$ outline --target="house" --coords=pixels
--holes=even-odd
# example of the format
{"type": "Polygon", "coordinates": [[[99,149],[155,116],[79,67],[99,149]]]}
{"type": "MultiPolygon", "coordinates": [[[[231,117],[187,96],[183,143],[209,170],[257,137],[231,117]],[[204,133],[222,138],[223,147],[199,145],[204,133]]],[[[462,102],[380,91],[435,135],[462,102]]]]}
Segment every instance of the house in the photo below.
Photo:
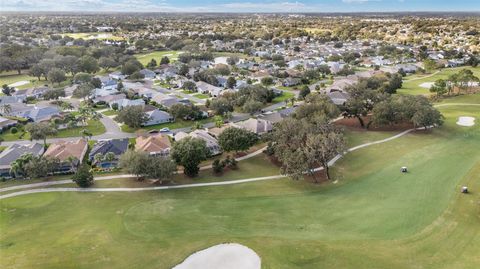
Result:
{"type": "Polygon", "coordinates": [[[117,80],[123,80],[127,77],[124,75],[119,71],[116,71],[109,74],[110,79],[111,78],[117,80]]]}
{"type": "Polygon", "coordinates": [[[196,130],[188,134],[184,132],[178,132],[174,137],[175,141],[179,141],[187,137],[191,137],[200,139],[206,142],[206,145],[209,151],[211,156],[217,155],[222,153],[222,150],[217,140],[206,131],[204,130],[196,130]]]}
{"type": "Polygon", "coordinates": [[[43,94],[49,90],[51,90],[47,87],[34,87],[36,88],[32,88],[20,90],[17,90],[11,95],[16,96],[24,96],[28,98],[29,97],[39,98],[44,95],[43,94]]]}
{"type": "Polygon", "coordinates": [[[117,166],[119,156],[127,151],[129,142],[127,137],[123,139],[116,139],[98,140],[93,147],[89,155],[89,160],[98,166],[105,168],[109,168],[117,166]],[[100,161],[95,160],[95,156],[99,154],[105,157],[106,154],[112,152],[116,157],[112,160],[106,160],[104,159],[100,161]]]}
{"type": "Polygon", "coordinates": [[[157,102],[156,103],[166,107],[169,108],[174,105],[176,104],[180,104],[181,103],[179,98],[163,94],[160,93],[156,95],[150,100],[157,102]]]}
{"type": "Polygon", "coordinates": [[[145,105],[145,101],[142,99],[130,99],[125,98],[116,100],[112,101],[107,103],[112,107],[112,105],[117,104],[119,110],[120,109],[121,109],[132,106],[143,106],[145,105]]]}
{"type": "Polygon", "coordinates": [[[70,172],[74,171],[76,167],[81,164],[86,154],[88,147],[88,142],[84,139],[79,139],[75,141],[59,141],[51,144],[45,152],[44,155],[46,157],[55,158],[60,160],[60,166],[57,171],[63,173],[70,172]]]}
{"type": "Polygon", "coordinates": [[[301,83],[300,79],[296,78],[294,78],[288,77],[290,78],[285,79],[282,84],[283,86],[287,87],[296,86],[300,84],[301,83]]]}
{"type": "Polygon", "coordinates": [[[44,150],[44,145],[37,143],[25,145],[15,144],[9,147],[0,153],[0,177],[11,177],[10,171],[12,161],[13,162],[25,154],[31,154],[34,156],[39,156],[43,154],[44,150]]]}
{"type": "Polygon", "coordinates": [[[116,101],[121,100],[126,98],[126,95],[122,93],[120,94],[110,95],[104,96],[100,96],[94,99],[94,103],[105,103],[110,104],[116,101]]]}
{"type": "Polygon", "coordinates": [[[223,89],[207,83],[202,81],[198,81],[197,83],[196,81],[197,91],[204,94],[209,94],[213,97],[218,97],[223,89]]]}
{"type": "Polygon", "coordinates": [[[149,120],[142,125],[144,126],[148,126],[160,124],[164,123],[173,122],[174,120],[173,116],[167,112],[157,109],[152,109],[154,110],[146,111],[146,113],[149,117],[149,120]]]}
{"type": "Polygon", "coordinates": [[[4,130],[17,125],[18,123],[18,121],[16,120],[12,120],[7,118],[1,117],[0,118],[0,132],[2,132],[4,130]]]}
{"type": "Polygon", "coordinates": [[[61,111],[55,106],[43,105],[45,106],[29,106],[22,103],[15,103],[10,105],[10,110],[3,114],[9,116],[26,118],[35,122],[39,122],[49,120],[56,117],[61,117],[61,111]]]}
{"type": "Polygon", "coordinates": [[[270,121],[262,119],[258,119],[250,118],[251,119],[231,124],[235,127],[244,129],[254,133],[258,135],[261,135],[269,132],[273,129],[273,125],[270,121]]]}
{"type": "Polygon", "coordinates": [[[92,93],[92,97],[94,98],[111,95],[115,95],[115,94],[119,93],[119,92],[116,87],[114,88],[98,88],[94,89],[92,93]]]}
{"type": "Polygon", "coordinates": [[[143,69],[139,71],[139,73],[143,74],[145,79],[154,79],[156,75],[155,72],[152,71],[148,69],[143,69]]]}
{"type": "Polygon", "coordinates": [[[347,93],[339,91],[330,91],[332,92],[328,92],[327,95],[332,101],[335,105],[344,105],[348,99],[349,97],[349,95],[347,93]]]}
{"type": "Polygon", "coordinates": [[[171,143],[169,137],[161,134],[158,135],[154,135],[142,136],[137,137],[136,140],[135,148],[137,151],[141,151],[149,153],[150,155],[161,156],[169,156],[171,148],[171,143]]]}
{"type": "Polygon", "coordinates": [[[107,90],[116,90],[117,88],[117,81],[109,77],[101,77],[99,78],[102,84],[102,89],[107,90]]]}
{"type": "Polygon", "coordinates": [[[20,95],[16,96],[0,96],[0,105],[10,104],[21,103],[25,102],[26,98],[26,95],[20,95]]]}
{"type": "Polygon", "coordinates": [[[57,118],[61,116],[61,111],[55,106],[34,106],[34,107],[30,109],[30,111],[22,116],[23,117],[31,120],[35,122],[48,121],[52,119],[57,117],[57,118]]]}

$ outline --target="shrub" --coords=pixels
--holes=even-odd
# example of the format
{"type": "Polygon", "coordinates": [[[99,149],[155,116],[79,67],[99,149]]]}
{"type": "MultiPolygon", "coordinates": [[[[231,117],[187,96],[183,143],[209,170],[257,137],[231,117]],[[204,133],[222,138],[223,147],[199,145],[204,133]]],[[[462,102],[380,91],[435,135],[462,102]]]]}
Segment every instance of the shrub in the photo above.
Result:
{"type": "Polygon", "coordinates": [[[12,127],[10,131],[12,134],[16,134],[18,132],[18,128],[14,127],[12,127]]]}
{"type": "Polygon", "coordinates": [[[218,159],[214,160],[214,161],[212,165],[212,168],[214,172],[214,173],[218,174],[222,173],[225,166],[224,162],[222,162],[218,159]]]}

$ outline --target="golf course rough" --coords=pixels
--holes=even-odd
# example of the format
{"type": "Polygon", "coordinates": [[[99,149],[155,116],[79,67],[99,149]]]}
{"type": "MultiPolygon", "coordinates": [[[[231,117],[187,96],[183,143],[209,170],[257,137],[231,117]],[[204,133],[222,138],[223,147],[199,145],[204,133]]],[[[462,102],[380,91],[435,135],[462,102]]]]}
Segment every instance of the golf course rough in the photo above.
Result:
{"type": "MultiPolygon", "coordinates": [[[[349,152],[332,167],[332,175],[338,183],[312,184],[305,181],[282,179],[233,185],[157,191],[110,193],[57,192],[32,194],[0,200],[0,268],[171,268],[182,263],[192,253],[225,242],[234,242],[251,248],[260,256],[262,268],[343,268],[404,269],[411,268],[434,269],[480,269],[480,128],[479,124],[466,128],[455,124],[460,116],[476,117],[480,111],[480,106],[439,106],[445,118],[444,126],[427,131],[412,132],[395,140],[349,152]],[[466,195],[460,193],[461,186],[468,186],[471,193],[466,195]],[[398,169],[406,165],[410,173],[402,174],[398,169]]],[[[471,96],[467,99],[450,98],[450,103],[480,100],[471,96]]]]}

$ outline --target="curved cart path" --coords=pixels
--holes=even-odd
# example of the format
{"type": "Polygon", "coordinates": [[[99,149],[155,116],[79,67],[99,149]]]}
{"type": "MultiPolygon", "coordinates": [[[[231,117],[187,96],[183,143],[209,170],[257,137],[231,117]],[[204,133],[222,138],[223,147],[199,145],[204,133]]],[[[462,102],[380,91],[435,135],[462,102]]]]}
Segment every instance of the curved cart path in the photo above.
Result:
{"type": "MultiPolygon", "coordinates": [[[[137,188],[88,188],[84,189],[80,188],[48,188],[27,190],[15,192],[3,195],[0,195],[0,200],[12,197],[35,193],[54,192],[127,192],[142,191],[155,190],[178,189],[198,187],[231,185],[259,181],[278,179],[288,177],[285,175],[276,175],[271,176],[243,179],[218,182],[199,183],[179,185],[169,186],[143,187],[137,188]]],[[[416,129],[410,129],[388,138],[362,144],[349,149],[342,155],[338,155],[331,160],[328,164],[328,166],[334,165],[344,154],[363,148],[381,143],[385,143],[403,136],[413,131],[424,129],[422,128],[418,128],[416,129]]],[[[62,180],[60,181],[56,181],[30,184],[1,188],[0,192],[22,189],[41,187],[71,183],[71,180],[62,180]]],[[[135,177],[132,175],[111,175],[113,176],[97,177],[94,180],[106,180],[120,178],[124,178],[135,177]]],[[[447,104],[439,104],[435,107],[450,106],[480,106],[480,104],[456,103],[449,103],[447,104]]],[[[244,160],[259,154],[265,149],[263,148],[242,157],[236,159],[238,160],[244,160]]],[[[320,171],[324,169],[324,167],[319,167],[313,171],[320,171]]],[[[211,167],[211,165],[200,168],[207,169],[211,167]]]]}
{"type": "MultiPolygon", "coordinates": [[[[74,188],[70,187],[66,188],[48,188],[34,189],[15,192],[3,195],[0,196],[0,200],[12,197],[35,193],[54,192],[127,192],[142,191],[155,190],[178,189],[198,187],[231,185],[237,184],[283,178],[288,177],[285,175],[274,175],[272,176],[260,177],[237,180],[224,181],[220,182],[197,183],[180,185],[132,188],[74,188]]],[[[0,189],[0,192],[22,189],[48,186],[71,183],[71,180],[63,180],[57,181],[21,185],[10,187],[0,189]]],[[[416,129],[410,129],[394,136],[384,139],[359,145],[348,149],[345,153],[351,152],[359,149],[377,144],[388,142],[403,136],[415,130],[416,129]]],[[[132,175],[112,175],[114,176],[98,177],[94,180],[105,180],[117,178],[122,178],[135,177],[132,175]]],[[[245,159],[257,155],[263,151],[263,148],[257,151],[241,158],[245,159]]],[[[327,164],[331,166],[339,160],[344,155],[338,155],[327,164]]],[[[315,168],[315,171],[320,171],[324,169],[323,167],[315,168]]]]}

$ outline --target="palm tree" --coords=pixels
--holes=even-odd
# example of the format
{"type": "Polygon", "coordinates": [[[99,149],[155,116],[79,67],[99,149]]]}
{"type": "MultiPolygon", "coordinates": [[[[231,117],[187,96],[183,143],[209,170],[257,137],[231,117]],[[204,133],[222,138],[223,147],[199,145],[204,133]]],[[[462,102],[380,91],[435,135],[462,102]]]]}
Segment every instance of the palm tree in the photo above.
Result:
{"type": "Polygon", "coordinates": [[[114,153],[112,152],[107,152],[104,157],[104,160],[110,162],[114,161],[116,157],[114,153]]]}
{"type": "Polygon", "coordinates": [[[74,108],[74,107],[71,103],[67,102],[62,102],[60,106],[62,110],[73,110],[74,108]]]}
{"type": "Polygon", "coordinates": [[[0,108],[2,112],[2,114],[7,114],[11,112],[12,110],[12,108],[10,104],[5,104],[0,107],[0,108]]]}
{"type": "Polygon", "coordinates": [[[90,133],[90,131],[86,129],[82,129],[80,132],[80,133],[82,137],[82,138],[87,139],[88,142],[88,137],[90,140],[93,135],[91,131],[90,133]]]}
{"type": "Polygon", "coordinates": [[[79,162],[78,158],[77,158],[73,156],[69,156],[66,160],[66,161],[71,167],[71,171],[75,173],[76,171],[77,165],[79,162]]]}

